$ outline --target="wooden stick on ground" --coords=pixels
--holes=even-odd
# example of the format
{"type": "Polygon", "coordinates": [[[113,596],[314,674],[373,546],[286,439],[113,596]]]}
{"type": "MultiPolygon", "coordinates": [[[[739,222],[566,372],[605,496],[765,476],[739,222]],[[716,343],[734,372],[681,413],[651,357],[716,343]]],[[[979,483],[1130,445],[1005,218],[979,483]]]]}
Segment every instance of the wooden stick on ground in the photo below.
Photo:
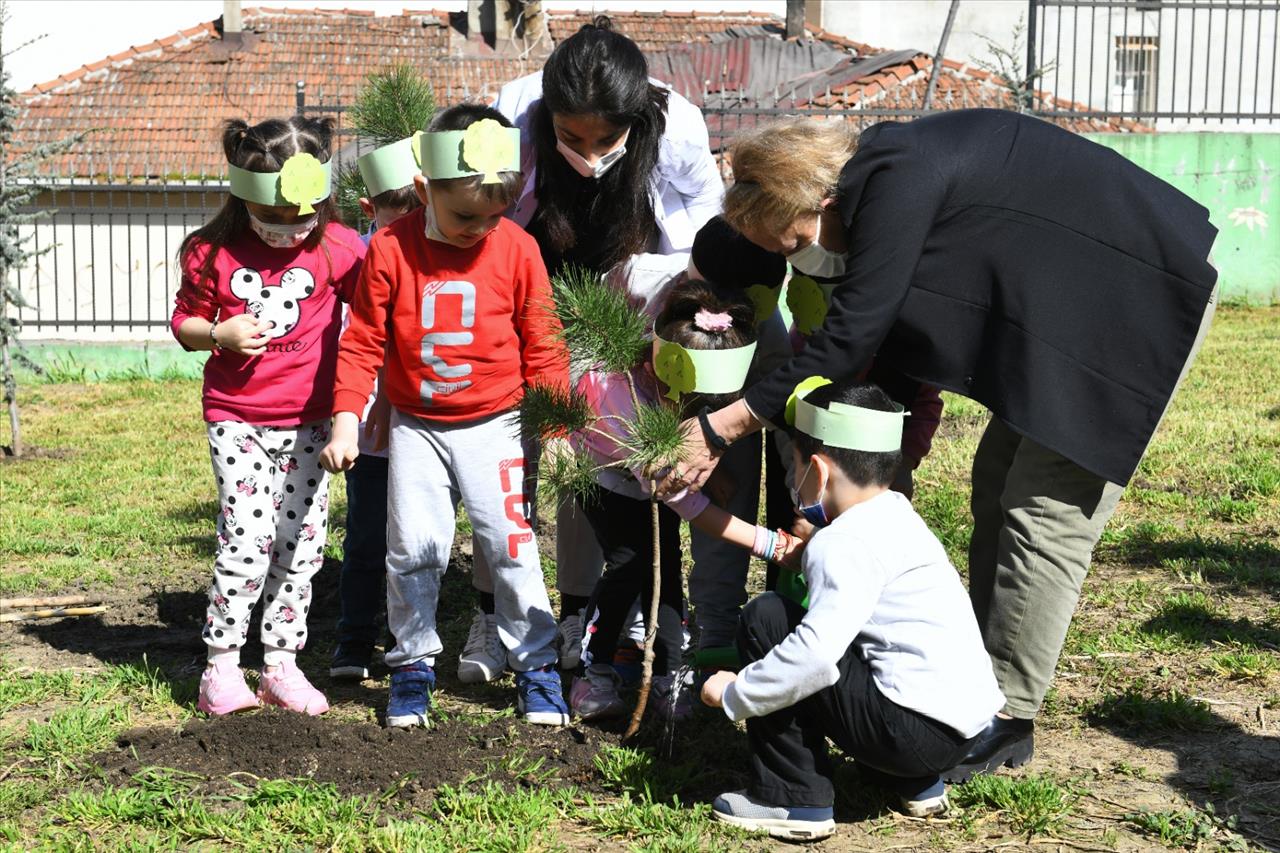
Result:
{"type": "Polygon", "coordinates": [[[31,608],[62,607],[80,605],[95,605],[100,603],[100,599],[91,601],[88,595],[65,595],[63,596],[16,598],[0,598],[0,611],[12,609],[31,608]]]}
{"type": "Polygon", "coordinates": [[[109,608],[104,605],[83,607],[66,607],[32,610],[24,610],[0,614],[0,623],[24,621],[33,621],[39,619],[83,616],[103,613],[109,608]]]}

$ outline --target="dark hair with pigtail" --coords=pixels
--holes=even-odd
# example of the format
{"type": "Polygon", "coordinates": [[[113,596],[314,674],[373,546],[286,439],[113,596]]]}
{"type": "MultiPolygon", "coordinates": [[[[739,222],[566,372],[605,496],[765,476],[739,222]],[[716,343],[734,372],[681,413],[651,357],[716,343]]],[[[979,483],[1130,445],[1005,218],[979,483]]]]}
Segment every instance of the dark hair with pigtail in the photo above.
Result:
{"type": "MultiPolygon", "coordinates": [[[[755,309],[743,290],[699,280],[688,280],[671,290],[654,326],[656,337],[692,350],[717,350],[744,347],[756,341],[755,309]],[[707,323],[708,315],[729,315],[729,325],[721,329],[722,317],[714,318],[719,322],[707,323]]],[[[741,389],[735,392],[716,394],[693,393],[681,396],[680,403],[685,416],[693,416],[705,406],[715,410],[736,401],[742,394],[741,389]]]]}
{"type": "MultiPolygon", "coordinates": [[[[315,118],[295,115],[285,119],[271,119],[252,126],[238,118],[223,123],[222,145],[228,164],[253,172],[278,172],[290,157],[298,153],[309,153],[322,163],[330,159],[335,122],[331,117],[315,118]]],[[[228,195],[224,205],[210,221],[184,238],[178,252],[180,261],[201,244],[210,247],[198,270],[199,279],[213,287],[215,258],[218,250],[240,237],[250,225],[247,207],[242,199],[228,195]]],[[[328,223],[337,219],[332,198],[314,204],[318,216],[316,226],[300,246],[306,250],[322,243],[328,223]]]]}
{"type": "Polygon", "coordinates": [[[636,43],[614,30],[607,16],[598,16],[555,48],[543,67],[541,100],[533,113],[531,127],[536,154],[537,175],[535,187],[540,215],[554,249],[560,253],[576,245],[575,221],[611,222],[605,269],[631,255],[645,252],[655,227],[655,214],[650,196],[651,177],[658,162],[660,140],[666,128],[667,90],[649,83],[647,61],[636,43]],[[551,114],[600,116],[612,125],[630,127],[625,156],[598,180],[598,192],[591,207],[583,209],[576,196],[580,178],[559,151],[551,114]]]}

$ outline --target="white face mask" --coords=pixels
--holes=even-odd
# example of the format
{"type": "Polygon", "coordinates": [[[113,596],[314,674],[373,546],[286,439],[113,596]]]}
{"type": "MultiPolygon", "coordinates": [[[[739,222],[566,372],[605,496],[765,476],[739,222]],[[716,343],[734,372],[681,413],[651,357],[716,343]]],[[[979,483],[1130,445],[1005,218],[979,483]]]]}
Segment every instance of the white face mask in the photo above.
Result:
{"type": "Polygon", "coordinates": [[[821,246],[820,239],[822,215],[819,214],[813,240],[809,245],[786,256],[793,268],[805,274],[819,278],[834,278],[843,276],[846,271],[846,258],[844,254],[836,253],[821,246]]]}
{"type": "Polygon", "coordinates": [[[557,137],[557,149],[571,166],[576,171],[583,177],[598,179],[606,173],[613,165],[617,163],[626,152],[626,142],[629,136],[629,127],[621,138],[617,147],[603,156],[593,165],[557,137]]]}
{"type": "Polygon", "coordinates": [[[452,245],[452,244],[438,228],[438,222],[434,212],[434,204],[429,200],[424,206],[425,234],[428,239],[452,245]]]}
{"type": "Polygon", "coordinates": [[[253,215],[249,214],[251,228],[260,238],[264,243],[273,248],[294,248],[302,244],[312,232],[318,224],[318,215],[303,221],[289,224],[276,224],[264,222],[253,215]]]}

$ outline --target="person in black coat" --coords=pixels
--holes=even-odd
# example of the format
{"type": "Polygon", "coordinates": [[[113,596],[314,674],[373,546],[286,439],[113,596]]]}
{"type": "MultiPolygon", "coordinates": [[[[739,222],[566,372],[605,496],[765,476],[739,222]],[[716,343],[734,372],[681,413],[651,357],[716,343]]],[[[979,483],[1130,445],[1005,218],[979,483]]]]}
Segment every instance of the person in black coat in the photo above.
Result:
{"type": "Polygon", "coordinates": [[[1094,547],[1209,326],[1217,277],[1207,258],[1216,233],[1203,206],[1110,150],[1034,117],[999,110],[959,110],[904,123],[879,123],[854,138],[839,124],[794,119],[756,130],[737,140],[732,155],[736,181],[725,197],[725,219],[762,247],[787,253],[796,269],[836,279],[824,325],[802,353],[749,388],[743,400],[688,426],[684,461],[668,475],[663,488],[699,487],[717,462],[716,445],[784,421],[783,410],[798,382],[817,374],[841,381],[878,353],[914,380],[971,397],[993,413],[974,460],[969,590],[1007,705],[950,780],[1031,759],[1032,722],[1047,691],[1094,547]]]}

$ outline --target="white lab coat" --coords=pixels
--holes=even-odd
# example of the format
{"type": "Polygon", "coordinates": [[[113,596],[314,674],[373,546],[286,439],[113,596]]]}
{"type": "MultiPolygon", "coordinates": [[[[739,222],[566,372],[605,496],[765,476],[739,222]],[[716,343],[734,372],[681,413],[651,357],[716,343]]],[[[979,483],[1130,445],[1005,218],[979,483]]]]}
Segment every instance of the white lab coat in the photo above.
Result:
{"type": "MultiPolygon", "coordinates": [[[[669,90],[665,132],[660,141],[659,157],[651,183],[651,194],[659,236],[656,254],[689,253],[697,231],[711,218],[721,211],[724,188],[722,179],[711,152],[705,122],[698,108],[657,80],[650,81],[669,90]]],[[[493,105],[521,130],[521,166],[526,178],[524,190],[509,216],[523,227],[528,225],[538,205],[535,194],[535,160],[530,127],[533,108],[542,97],[542,75],[540,71],[505,84],[493,105]]]]}

